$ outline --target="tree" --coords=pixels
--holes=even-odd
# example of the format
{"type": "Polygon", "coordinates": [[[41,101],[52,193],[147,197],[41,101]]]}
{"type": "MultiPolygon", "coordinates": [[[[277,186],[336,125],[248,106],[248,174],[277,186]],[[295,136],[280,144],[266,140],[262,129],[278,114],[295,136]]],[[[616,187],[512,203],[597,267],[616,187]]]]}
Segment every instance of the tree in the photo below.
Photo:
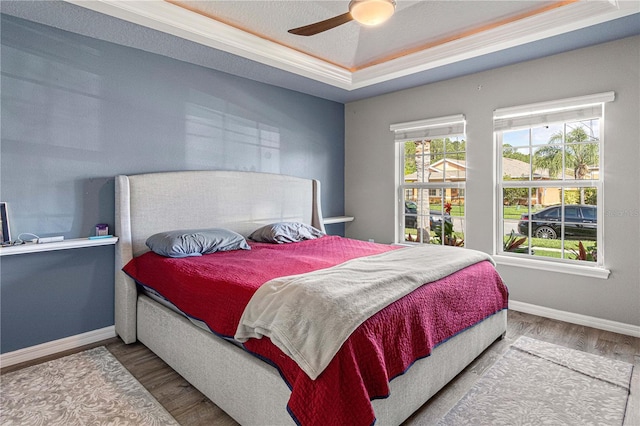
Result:
{"type": "MultiPolygon", "coordinates": [[[[590,172],[589,167],[599,162],[599,148],[598,139],[587,134],[585,127],[581,126],[575,128],[566,134],[566,141],[562,131],[554,133],[548,141],[548,145],[537,150],[534,155],[534,166],[537,168],[548,169],[550,177],[556,178],[559,172],[566,168],[573,169],[574,179],[585,179],[590,172]],[[564,148],[564,167],[563,164],[563,146],[564,148]]],[[[584,203],[584,190],[581,188],[581,203],[584,203]]]]}
{"type": "Polygon", "coordinates": [[[575,179],[584,179],[589,173],[589,166],[597,163],[599,159],[599,151],[598,140],[589,136],[583,127],[578,127],[566,134],[566,142],[563,139],[564,134],[561,130],[552,135],[548,142],[549,145],[537,150],[534,155],[534,167],[548,169],[550,177],[556,177],[563,167],[562,160],[562,143],[564,141],[565,161],[565,167],[573,169],[575,179]]]}
{"type": "MultiPolygon", "coordinates": [[[[529,190],[528,188],[503,188],[503,200],[506,205],[517,205],[521,202],[528,202],[529,190]]],[[[503,180],[506,181],[513,180],[513,178],[507,175],[503,175],[503,180]]]]}
{"type": "Polygon", "coordinates": [[[430,141],[431,165],[445,157],[444,156],[446,147],[447,158],[453,160],[466,160],[466,141],[462,140],[456,140],[452,141],[449,137],[442,139],[434,139],[430,141]]]}
{"type": "Polygon", "coordinates": [[[416,161],[416,142],[409,142],[404,144],[404,172],[405,176],[417,172],[416,161]]]}
{"type": "Polygon", "coordinates": [[[508,158],[515,159],[524,162],[528,164],[530,160],[530,155],[519,152],[509,144],[503,144],[503,157],[508,158]]]}

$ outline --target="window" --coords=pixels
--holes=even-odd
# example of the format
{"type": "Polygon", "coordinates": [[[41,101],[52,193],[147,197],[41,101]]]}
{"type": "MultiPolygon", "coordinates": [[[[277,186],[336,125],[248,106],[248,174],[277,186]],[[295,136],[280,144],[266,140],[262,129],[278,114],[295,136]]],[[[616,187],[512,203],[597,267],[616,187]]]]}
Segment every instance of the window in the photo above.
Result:
{"type": "Polygon", "coordinates": [[[498,254],[525,257],[556,262],[603,266],[602,228],[603,184],[602,155],[603,151],[604,103],[614,100],[613,92],[600,94],[517,107],[499,109],[494,112],[494,129],[498,155],[497,198],[498,223],[497,242],[498,254]]]}
{"type": "Polygon", "coordinates": [[[390,129],[395,133],[396,150],[399,158],[397,188],[398,199],[396,233],[396,242],[405,242],[418,244],[425,243],[464,246],[465,218],[464,214],[466,167],[465,119],[463,114],[438,118],[391,125],[390,129]]]}

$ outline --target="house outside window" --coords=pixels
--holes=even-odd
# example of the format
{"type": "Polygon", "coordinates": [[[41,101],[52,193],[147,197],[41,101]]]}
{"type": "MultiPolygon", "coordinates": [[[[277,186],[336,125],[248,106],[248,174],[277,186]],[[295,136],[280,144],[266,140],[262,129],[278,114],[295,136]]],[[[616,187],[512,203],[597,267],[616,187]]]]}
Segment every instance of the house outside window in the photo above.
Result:
{"type": "Polygon", "coordinates": [[[464,214],[466,169],[465,119],[463,115],[450,116],[391,125],[390,129],[395,135],[396,151],[399,158],[397,184],[397,205],[396,242],[419,244],[425,243],[447,245],[464,246],[465,220],[464,214]]]}
{"type": "Polygon", "coordinates": [[[613,92],[496,110],[494,114],[494,131],[498,155],[497,180],[497,254],[555,262],[600,267],[604,266],[604,256],[602,220],[603,214],[603,176],[602,163],[603,151],[604,103],[614,100],[613,92]]]}

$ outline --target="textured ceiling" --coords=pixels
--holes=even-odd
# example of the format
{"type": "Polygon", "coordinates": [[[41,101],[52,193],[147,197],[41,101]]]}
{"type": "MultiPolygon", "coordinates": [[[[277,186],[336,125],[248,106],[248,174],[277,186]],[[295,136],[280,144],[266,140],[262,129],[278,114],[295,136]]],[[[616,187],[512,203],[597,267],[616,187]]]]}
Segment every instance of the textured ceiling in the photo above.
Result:
{"type": "Polygon", "coordinates": [[[170,0],[174,4],[280,44],[311,55],[349,70],[354,71],[410,53],[489,29],[493,26],[509,23],[549,9],[566,5],[570,2],[532,0],[503,1],[398,1],[395,14],[385,23],[377,27],[365,27],[353,21],[328,31],[309,37],[299,36],[287,33],[288,29],[306,25],[348,12],[348,0],[338,1],[230,1],[170,0]]]}
{"type": "Polygon", "coordinates": [[[262,82],[340,102],[348,102],[550,55],[634,35],[640,34],[640,0],[529,1],[525,0],[419,1],[399,0],[395,15],[381,27],[367,28],[352,22],[311,37],[289,35],[286,30],[342,14],[347,10],[349,1],[320,1],[302,0],[272,1],[250,0],[0,0],[0,9],[2,13],[91,37],[155,53],[262,82]]]}

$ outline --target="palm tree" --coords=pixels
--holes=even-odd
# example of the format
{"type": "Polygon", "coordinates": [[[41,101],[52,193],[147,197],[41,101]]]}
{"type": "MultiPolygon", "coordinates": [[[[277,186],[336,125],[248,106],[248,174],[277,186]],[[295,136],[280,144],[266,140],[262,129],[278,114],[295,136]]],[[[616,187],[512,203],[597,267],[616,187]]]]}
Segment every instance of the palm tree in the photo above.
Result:
{"type": "MultiPolygon", "coordinates": [[[[536,168],[547,169],[551,178],[555,178],[563,168],[572,168],[574,175],[574,179],[585,179],[590,173],[589,167],[599,162],[599,147],[597,138],[588,135],[584,127],[580,126],[575,128],[566,134],[566,141],[562,131],[558,131],[552,135],[548,142],[549,145],[541,148],[535,152],[533,162],[536,168]],[[564,166],[563,163],[563,145],[564,147],[564,166]]],[[[580,193],[581,203],[584,203],[584,189],[581,188],[580,193]]]]}

